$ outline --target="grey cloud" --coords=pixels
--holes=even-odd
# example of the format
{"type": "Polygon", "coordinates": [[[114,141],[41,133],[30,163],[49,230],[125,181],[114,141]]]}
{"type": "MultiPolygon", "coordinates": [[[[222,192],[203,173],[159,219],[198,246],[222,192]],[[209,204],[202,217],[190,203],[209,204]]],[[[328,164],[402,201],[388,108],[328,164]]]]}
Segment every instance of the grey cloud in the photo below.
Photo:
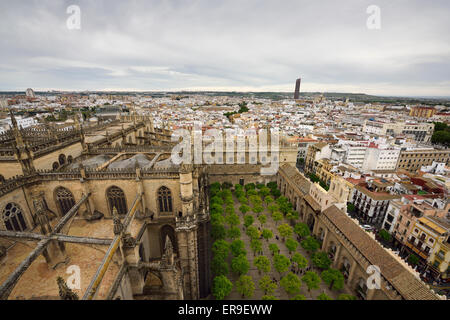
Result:
{"type": "Polygon", "coordinates": [[[23,89],[28,87],[82,90],[133,88],[137,90],[161,90],[189,88],[250,88],[255,90],[282,87],[289,91],[295,77],[303,76],[303,89],[314,91],[319,87],[345,91],[349,86],[359,91],[382,94],[449,95],[450,47],[448,36],[450,25],[448,18],[450,4],[446,1],[423,2],[418,0],[408,1],[323,1],[255,1],[168,1],[32,1],[0,2],[0,90],[23,89]],[[67,30],[66,25],[66,7],[75,3],[81,7],[81,30],[67,30]],[[367,8],[371,3],[381,7],[382,29],[375,31],[366,29],[367,8]]]}

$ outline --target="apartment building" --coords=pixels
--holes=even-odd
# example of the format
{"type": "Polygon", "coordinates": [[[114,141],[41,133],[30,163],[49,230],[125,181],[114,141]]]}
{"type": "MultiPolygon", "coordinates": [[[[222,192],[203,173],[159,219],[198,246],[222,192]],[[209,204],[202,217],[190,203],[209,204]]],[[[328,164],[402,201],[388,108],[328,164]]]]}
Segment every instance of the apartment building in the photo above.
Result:
{"type": "Polygon", "coordinates": [[[448,219],[429,216],[423,216],[416,221],[412,227],[412,231],[406,243],[407,248],[412,252],[418,255],[421,259],[421,263],[425,265],[430,264],[430,268],[428,268],[435,277],[438,276],[448,277],[448,273],[449,253],[448,249],[450,226],[450,222],[448,219]]]}
{"type": "Polygon", "coordinates": [[[419,148],[402,148],[399,155],[397,165],[397,169],[402,169],[413,172],[419,170],[423,166],[429,166],[433,164],[433,162],[444,163],[449,166],[450,153],[450,149],[419,148]]]}
{"type": "Polygon", "coordinates": [[[413,135],[415,140],[419,142],[429,142],[433,133],[434,129],[434,124],[422,122],[423,123],[411,122],[386,122],[371,120],[366,120],[363,127],[363,132],[380,136],[389,135],[389,136],[406,135],[413,135]]]}
{"type": "Polygon", "coordinates": [[[396,167],[400,153],[400,148],[385,146],[384,147],[376,145],[377,146],[369,146],[366,150],[364,161],[362,167],[363,170],[394,170],[396,167]]]}
{"type": "Polygon", "coordinates": [[[411,108],[409,115],[413,117],[425,118],[429,118],[433,117],[436,113],[436,109],[434,107],[426,106],[416,106],[411,108]]]}
{"type": "Polygon", "coordinates": [[[356,209],[356,214],[359,219],[365,223],[377,225],[382,223],[386,214],[390,201],[394,199],[398,199],[401,197],[398,195],[392,195],[383,191],[384,192],[379,192],[373,186],[369,187],[368,185],[356,185],[353,190],[351,201],[356,209]]]}
{"type": "Polygon", "coordinates": [[[318,143],[318,140],[317,140],[310,138],[299,138],[298,141],[298,150],[297,159],[305,159],[306,157],[308,148],[310,145],[318,143]]]}
{"type": "Polygon", "coordinates": [[[305,162],[305,172],[309,173],[310,172],[314,172],[315,161],[326,158],[330,158],[331,154],[331,149],[329,145],[325,142],[318,142],[320,143],[313,144],[309,146],[306,157],[305,162]]]}
{"type": "Polygon", "coordinates": [[[345,162],[357,168],[361,169],[363,165],[366,156],[366,152],[368,144],[367,142],[360,142],[358,143],[350,144],[346,144],[342,145],[342,150],[343,148],[346,152],[345,162]]]}

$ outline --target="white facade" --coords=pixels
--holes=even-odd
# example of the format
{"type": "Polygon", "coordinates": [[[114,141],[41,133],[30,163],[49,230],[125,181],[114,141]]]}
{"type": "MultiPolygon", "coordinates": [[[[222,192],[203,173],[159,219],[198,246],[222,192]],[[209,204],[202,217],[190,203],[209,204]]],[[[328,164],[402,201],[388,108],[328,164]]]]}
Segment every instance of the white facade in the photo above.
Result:
{"type": "Polygon", "coordinates": [[[392,148],[387,148],[383,149],[378,147],[379,148],[367,148],[366,151],[364,161],[362,168],[364,170],[395,170],[399,155],[400,155],[400,149],[392,148]]]}

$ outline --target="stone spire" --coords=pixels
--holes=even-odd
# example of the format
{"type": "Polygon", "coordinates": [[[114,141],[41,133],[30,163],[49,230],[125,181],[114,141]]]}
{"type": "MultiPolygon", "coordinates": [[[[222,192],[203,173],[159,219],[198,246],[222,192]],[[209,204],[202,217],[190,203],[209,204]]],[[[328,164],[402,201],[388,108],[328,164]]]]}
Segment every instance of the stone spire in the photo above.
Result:
{"type": "Polygon", "coordinates": [[[62,277],[58,277],[57,279],[57,283],[59,288],[59,293],[61,300],[79,300],[78,295],[71,290],[67,285],[63,278],[62,277]]]}
{"type": "Polygon", "coordinates": [[[171,241],[169,236],[167,235],[166,235],[164,251],[162,258],[162,260],[163,264],[168,265],[173,265],[174,259],[174,253],[172,241],[171,241]]]}
{"type": "Polygon", "coordinates": [[[18,125],[15,117],[13,113],[12,108],[10,110],[10,116],[13,127],[13,128],[18,129],[18,125]]]}
{"type": "Polygon", "coordinates": [[[113,218],[114,228],[113,230],[115,235],[116,235],[120,234],[123,230],[123,225],[118,214],[116,207],[113,207],[113,211],[112,214],[113,218]]]}

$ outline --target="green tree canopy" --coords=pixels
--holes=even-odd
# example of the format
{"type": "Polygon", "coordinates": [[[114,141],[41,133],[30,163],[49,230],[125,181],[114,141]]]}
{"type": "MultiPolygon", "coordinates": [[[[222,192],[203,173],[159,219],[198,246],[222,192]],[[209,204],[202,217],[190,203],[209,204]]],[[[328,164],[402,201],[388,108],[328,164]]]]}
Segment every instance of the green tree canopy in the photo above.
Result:
{"type": "Polygon", "coordinates": [[[332,261],[329,258],[327,253],[322,251],[318,251],[320,252],[315,252],[312,256],[312,263],[317,267],[323,270],[328,269],[331,265],[332,261]]]}
{"type": "Polygon", "coordinates": [[[218,213],[211,213],[210,216],[212,225],[213,224],[219,224],[223,225],[225,222],[225,218],[222,214],[218,213]]]}
{"type": "Polygon", "coordinates": [[[419,259],[416,255],[412,254],[410,254],[408,258],[408,262],[413,265],[417,265],[419,261],[419,259]]]}
{"type": "Polygon", "coordinates": [[[254,217],[250,215],[246,215],[245,217],[244,215],[244,225],[247,229],[248,228],[252,225],[254,221],[254,217]]]}
{"type": "Polygon", "coordinates": [[[210,204],[211,206],[215,204],[222,206],[224,204],[223,199],[219,196],[215,196],[210,199],[210,204]]]}
{"type": "Polygon", "coordinates": [[[392,240],[392,237],[390,233],[384,229],[381,229],[378,234],[384,241],[389,242],[392,240]]]}
{"type": "Polygon", "coordinates": [[[250,246],[254,254],[261,253],[262,253],[262,242],[260,240],[256,239],[252,239],[250,243],[250,246]]]}
{"type": "Polygon", "coordinates": [[[248,271],[250,267],[250,265],[245,255],[242,254],[232,259],[231,266],[232,271],[237,274],[240,275],[247,274],[248,271]]]}
{"type": "Polygon", "coordinates": [[[263,214],[259,216],[258,215],[258,219],[262,227],[267,221],[267,216],[263,214]]]}
{"type": "Polygon", "coordinates": [[[329,296],[324,293],[321,293],[321,294],[317,296],[317,300],[333,300],[333,299],[329,297],[329,296]]]}
{"type": "Polygon", "coordinates": [[[298,241],[295,240],[291,238],[288,238],[285,243],[286,247],[289,251],[289,253],[290,253],[294,252],[297,248],[299,244],[298,241]]]}
{"type": "Polygon", "coordinates": [[[266,257],[261,255],[257,257],[256,257],[253,262],[254,264],[260,272],[266,273],[270,272],[271,268],[270,260],[266,257]]]}
{"type": "Polygon", "coordinates": [[[217,300],[222,300],[227,296],[229,295],[233,287],[233,286],[232,282],[224,275],[220,275],[222,276],[216,276],[213,281],[213,287],[212,292],[214,296],[217,300]]]}
{"type": "Polygon", "coordinates": [[[240,220],[238,215],[234,213],[232,214],[230,214],[225,217],[226,222],[231,226],[236,226],[240,224],[240,220]]]}
{"type": "Polygon", "coordinates": [[[301,281],[298,277],[298,276],[291,272],[290,271],[287,275],[282,278],[280,282],[280,286],[289,294],[293,294],[292,295],[296,294],[300,291],[301,285],[301,281]]]}
{"type": "Polygon", "coordinates": [[[277,211],[272,214],[272,218],[276,223],[276,224],[283,219],[283,214],[280,212],[277,211]]]}
{"type": "Polygon", "coordinates": [[[271,214],[275,213],[275,212],[279,211],[279,208],[277,204],[272,204],[268,206],[268,209],[271,214]]]}
{"type": "Polygon", "coordinates": [[[241,234],[239,227],[233,226],[228,229],[227,234],[228,238],[233,240],[236,239],[240,238],[241,234]]]}
{"type": "Polygon", "coordinates": [[[358,299],[354,296],[349,294],[341,294],[339,295],[337,300],[356,300],[358,299]]]}
{"type": "Polygon", "coordinates": [[[294,264],[295,264],[297,268],[302,269],[306,268],[308,264],[308,260],[302,255],[299,253],[295,253],[292,257],[291,259],[294,264]]]}
{"type": "Polygon", "coordinates": [[[272,196],[269,195],[264,198],[264,203],[265,201],[266,205],[271,205],[269,204],[273,203],[274,200],[272,196]]]}
{"type": "Polygon", "coordinates": [[[253,280],[251,276],[243,275],[241,275],[237,281],[236,284],[236,288],[239,293],[244,297],[246,298],[250,298],[252,297],[254,293],[255,285],[253,280]]]}
{"type": "Polygon", "coordinates": [[[226,241],[222,239],[215,241],[212,246],[212,251],[214,255],[215,256],[219,256],[223,258],[221,259],[225,259],[228,257],[230,250],[230,244],[226,241]]]}
{"type": "Polygon", "coordinates": [[[255,205],[252,210],[253,212],[257,214],[261,213],[264,209],[262,206],[263,205],[257,204],[259,205],[255,205]]]}
{"type": "MultiPolygon", "coordinates": [[[[245,204],[246,206],[248,203],[248,199],[244,196],[240,196],[242,197],[238,197],[238,201],[243,205],[245,204]]],[[[250,211],[250,206],[249,209],[250,211]]]]}
{"type": "Polygon", "coordinates": [[[320,243],[314,238],[312,236],[308,236],[303,240],[301,242],[301,246],[306,250],[309,252],[313,252],[317,251],[320,247],[320,243]]]}
{"type": "Polygon", "coordinates": [[[281,194],[280,190],[275,188],[276,189],[271,189],[271,195],[275,198],[277,198],[281,196],[281,194]]]}
{"type": "Polygon", "coordinates": [[[273,293],[277,287],[277,285],[268,275],[264,275],[266,276],[261,277],[258,284],[259,284],[259,288],[263,291],[265,295],[273,293]]]}
{"type": "Polygon", "coordinates": [[[291,265],[291,261],[285,256],[281,254],[275,254],[273,260],[275,270],[281,274],[289,270],[289,268],[291,265]]]}
{"type": "Polygon", "coordinates": [[[322,280],[328,285],[329,285],[330,289],[339,290],[343,288],[344,284],[344,280],[345,280],[343,275],[340,270],[334,269],[327,269],[322,272],[321,275],[322,280]]]}
{"type": "Polygon", "coordinates": [[[265,197],[269,195],[271,191],[268,187],[263,186],[260,190],[259,193],[260,196],[264,198],[265,197]]]}
{"type": "Polygon", "coordinates": [[[210,207],[210,213],[213,214],[221,214],[221,216],[224,212],[224,210],[222,206],[223,205],[218,204],[212,204],[210,207]]]}
{"type": "Polygon", "coordinates": [[[249,226],[246,231],[247,236],[248,236],[252,239],[258,239],[260,237],[260,233],[258,229],[257,228],[253,226],[249,226]]]}
{"type": "Polygon", "coordinates": [[[255,184],[254,183],[250,183],[245,185],[245,190],[248,191],[256,188],[255,184]]]}
{"type": "Polygon", "coordinates": [[[271,189],[277,188],[277,183],[273,181],[272,182],[268,182],[266,186],[270,188],[271,189]]]}
{"type": "Polygon", "coordinates": [[[306,237],[310,235],[310,230],[307,224],[303,223],[299,222],[301,223],[297,223],[294,227],[294,232],[299,236],[302,238],[306,237]]]}
{"type": "Polygon", "coordinates": [[[230,215],[235,214],[235,210],[233,205],[227,205],[225,209],[225,213],[228,215],[230,215]]]}
{"type": "Polygon", "coordinates": [[[320,276],[316,273],[312,271],[309,271],[305,273],[305,274],[301,279],[306,285],[309,291],[316,289],[318,289],[321,282],[320,276]]]}
{"type": "Polygon", "coordinates": [[[211,262],[211,269],[214,275],[218,276],[223,275],[227,275],[229,272],[229,267],[227,262],[220,256],[214,256],[211,262]]]}
{"type": "Polygon", "coordinates": [[[272,244],[269,244],[269,250],[273,253],[271,254],[275,254],[279,253],[280,250],[279,249],[278,245],[274,243],[270,243],[272,244]]]}
{"type": "Polygon", "coordinates": [[[212,224],[211,225],[211,235],[213,239],[214,240],[226,239],[226,231],[225,227],[221,224],[214,223],[212,224]]]}
{"type": "Polygon", "coordinates": [[[240,206],[239,209],[242,214],[245,214],[251,210],[251,209],[248,205],[244,204],[240,206]]]}
{"type": "Polygon", "coordinates": [[[273,238],[273,232],[269,229],[263,229],[262,234],[263,238],[267,240],[271,240],[269,239],[273,238]]]}
{"type": "Polygon", "coordinates": [[[243,241],[241,240],[234,240],[231,244],[230,246],[231,252],[234,257],[236,257],[240,255],[245,255],[246,253],[245,249],[245,245],[243,241]]]}
{"type": "Polygon", "coordinates": [[[292,227],[285,223],[281,225],[277,228],[279,232],[281,237],[286,238],[290,238],[292,236],[293,232],[293,231],[292,227]]]}

